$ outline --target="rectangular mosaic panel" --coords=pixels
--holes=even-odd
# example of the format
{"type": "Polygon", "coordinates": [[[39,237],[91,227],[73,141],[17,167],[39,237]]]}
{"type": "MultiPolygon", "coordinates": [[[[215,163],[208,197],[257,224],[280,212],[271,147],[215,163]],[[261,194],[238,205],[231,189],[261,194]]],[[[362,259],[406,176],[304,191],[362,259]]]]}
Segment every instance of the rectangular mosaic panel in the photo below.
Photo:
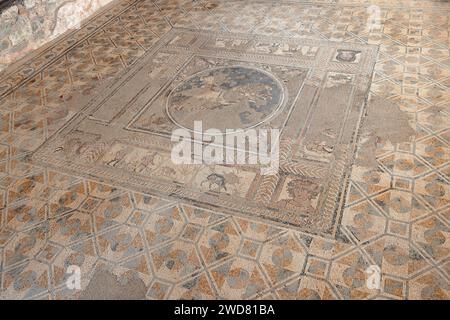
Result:
{"type": "Polygon", "coordinates": [[[198,206],[229,213],[269,220],[315,234],[333,237],[338,227],[360,122],[377,52],[377,46],[258,36],[252,35],[193,31],[188,29],[172,29],[147,54],[92,97],[79,113],[34,153],[33,161],[73,174],[92,177],[130,189],[154,194],[164,197],[175,197],[198,206]],[[170,137],[173,130],[180,127],[192,130],[194,120],[202,120],[204,129],[276,128],[281,130],[280,157],[280,169],[276,175],[260,175],[260,167],[248,165],[176,165],[171,160],[172,143],[170,137]]]}

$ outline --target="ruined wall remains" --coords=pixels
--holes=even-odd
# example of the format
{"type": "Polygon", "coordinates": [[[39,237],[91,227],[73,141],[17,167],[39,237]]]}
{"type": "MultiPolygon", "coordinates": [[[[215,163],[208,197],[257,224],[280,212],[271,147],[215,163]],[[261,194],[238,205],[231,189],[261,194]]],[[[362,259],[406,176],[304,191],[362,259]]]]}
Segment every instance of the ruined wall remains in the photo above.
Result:
{"type": "Polygon", "coordinates": [[[113,0],[11,0],[2,11],[0,17],[0,71],[16,60],[22,57],[28,52],[39,47],[48,42],[67,30],[79,27],[81,21],[87,18],[100,8],[113,0]]]}

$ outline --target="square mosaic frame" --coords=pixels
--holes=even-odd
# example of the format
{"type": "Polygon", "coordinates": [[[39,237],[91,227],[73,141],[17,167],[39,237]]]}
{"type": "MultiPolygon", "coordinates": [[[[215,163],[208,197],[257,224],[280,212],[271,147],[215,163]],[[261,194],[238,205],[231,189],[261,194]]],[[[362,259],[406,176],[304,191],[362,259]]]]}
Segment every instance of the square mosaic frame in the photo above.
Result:
{"type": "Polygon", "coordinates": [[[164,197],[174,197],[201,207],[268,220],[308,232],[334,238],[339,225],[349,173],[355,151],[355,144],[377,52],[377,46],[313,40],[198,31],[180,28],[171,30],[144,56],[106,85],[72,119],[33,154],[32,161],[69,173],[94,178],[130,189],[154,194],[164,197]],[[149,150],[162,156],[161,163],[168,163],[171,146],[168,134],[175,126],[167,128],[165,132],[136,126],[139,117],[147,111],[158,98],[162,99],[172,86],[199,70],[216,66],[237,65],[267,68],[278,78],[283,77],[288,96],[280,112],[264,127],[281,128],[280,169],[278,175],[260,176],[258,168],[221,166],[197,168],[172,168],[173,178],[163,167],[138,169],[129,165],[118,167],[108,165],[111,160],[107,155],[118,154],[119,145],[132,146],[138,160],[142,162],[149,150]],[[241,180],[233,193],[223,193],[197,187],[212,172],[237,176],[241,180]],[[292,206],[288,188],[291,182],[317,185],[318,193],[305,210],[292,206]],[[183,170],[192,171],[187,176],[183,170]],[[190,177],[184,180],[177,177],[190,177]],[[330,101],[334,104],[330,110],[330,101]],[[197,66],[193,62],[200,61],[197,66]]]}

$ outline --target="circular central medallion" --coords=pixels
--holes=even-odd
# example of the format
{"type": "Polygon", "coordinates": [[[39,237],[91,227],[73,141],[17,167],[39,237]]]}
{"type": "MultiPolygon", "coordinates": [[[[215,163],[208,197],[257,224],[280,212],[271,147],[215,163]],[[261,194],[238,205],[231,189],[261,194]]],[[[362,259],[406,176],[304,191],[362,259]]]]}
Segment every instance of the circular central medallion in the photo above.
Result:
{"type": "Polygon", "coordinates": [[[246,129],[254,127],[270,118],[275,113],[282,103],[283,97],[282,85],[270,74],[261,70],[238,66],[231,66],[205,70],[194,75],[174,88],[168,97],[167,106],[167,113],[176,124],[193,131],[194,121],[202,121],[203,130],[214,128],[224,131],[226,129],[246,129]]]}

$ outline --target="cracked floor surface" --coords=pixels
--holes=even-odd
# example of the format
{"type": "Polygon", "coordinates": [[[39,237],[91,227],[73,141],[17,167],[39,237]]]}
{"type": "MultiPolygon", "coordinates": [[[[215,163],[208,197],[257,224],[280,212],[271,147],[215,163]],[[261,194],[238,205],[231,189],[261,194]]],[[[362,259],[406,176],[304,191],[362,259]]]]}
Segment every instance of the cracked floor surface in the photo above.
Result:
{"type": "Polygon", "coordinates": [[[450,290],[449,229],[450,200],[449,19],[450,3],[443,1],[241,1],[167,1],[117,0],[101,11],[79,29],[68,33],[0,73],[0,206],[1,299],[57,299],[102,298],[103,288],[113,288],[105,298],[168,299],[448,299],[450,290]],[[264,220],[196,207],[181,200],[148,194],[37,164],[31,159],[34,152],[84,107],[83,97],[94,95],[102,83],[130,68],[174,28],[195,30],[200,33],[215,32],[313,40],[328,40],[340,43],[379,46],[369,91],[366,120],[362,126],[355,163],[352,167],[339,229],[331,239],[264,220]],[[67,268],[73,264],[81,268],[81,291],[66,288],[67,268]],[[368,270],[374,266],[381,268],[381,286],[377,289],[367,287],[368,270]],[[368,7],[376,4],[380,10],[380,27],[367,29],[368,7]],[[397,128],[399,123],[409,127],[407,134],[397,128]],[[389,116],[402,120],[389,126],[389,116]]]}

